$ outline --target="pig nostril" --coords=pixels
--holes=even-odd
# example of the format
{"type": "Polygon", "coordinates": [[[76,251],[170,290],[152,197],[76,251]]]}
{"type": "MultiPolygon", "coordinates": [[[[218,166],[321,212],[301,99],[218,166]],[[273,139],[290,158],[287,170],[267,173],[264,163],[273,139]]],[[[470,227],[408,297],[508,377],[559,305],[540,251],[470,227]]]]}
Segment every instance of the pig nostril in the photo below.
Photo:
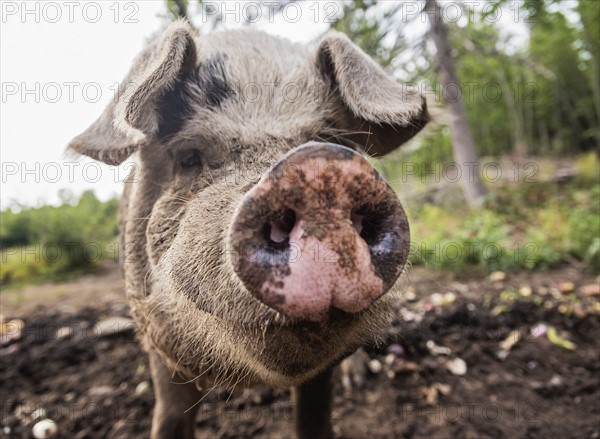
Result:
{"type": "Polygon", "coordinates": [[[363,215],[357,213],[353,211],[351,214],[351,219],[352,225],[358,234],[360,235],[362,231],[363,227],[363,219],[364,219],[363,215]]]}
{"type": "Polygon", "coordinates": [[[264,232],[266,240],[271,244],[277,247],[283,245],[287,246],[289,242],[289,235],[296,223],[296,215],[293,209],[285,208],[275,213],[270,220],[265,226],[264,232]]]}
{"type": "Polygon", "coordinates": [[[369,247],[376,245],[381,236],[382,220],[383,215],[382,214],[377,207],[371,206],[361,206],[361,207],[352,211],[351,216],[353,226],[369,247]]]}

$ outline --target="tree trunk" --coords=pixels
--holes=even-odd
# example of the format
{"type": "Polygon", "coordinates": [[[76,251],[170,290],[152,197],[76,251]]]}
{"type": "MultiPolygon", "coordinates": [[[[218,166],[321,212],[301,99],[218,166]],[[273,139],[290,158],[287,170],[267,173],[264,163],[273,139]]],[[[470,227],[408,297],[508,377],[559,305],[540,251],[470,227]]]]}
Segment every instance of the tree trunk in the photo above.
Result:
{"type": "Polygon", "coordinates": [[[528,152],[527,149],[527,143],[524,137],[523,125],[521,112],[518,109],[506,75],[501,66],[500,69],[496,74],[496,76],[501,85],[502,93],[505,98],[507,108],[507,112],[513,116],[513,155],[520,160],[526,158],[528,152]]]}
{"type": "Polygon", "coordinates": [[[431,33],[437,52],[437,70],[447,107],[451,115],[450,125],[454,157],[457,163],[463,171],[461,181],[467,201],[471,206],[475,206],[488,192],[480,177],[479,162],[476,152],[466,113],[459,82],[456,76],[454,62],[451,55],[451,49],[447,31],[443,22],[440,8],[436,0],[426,0],[424,10],[428,13],[431,27],[431,33]]]}

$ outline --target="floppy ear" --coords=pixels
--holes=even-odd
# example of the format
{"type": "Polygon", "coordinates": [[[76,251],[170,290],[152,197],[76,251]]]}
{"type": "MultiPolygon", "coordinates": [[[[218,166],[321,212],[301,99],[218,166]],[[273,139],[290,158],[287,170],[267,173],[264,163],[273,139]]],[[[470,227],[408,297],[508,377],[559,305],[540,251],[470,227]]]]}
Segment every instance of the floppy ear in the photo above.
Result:
{"type": "Polygon", "coordinates": [[[113,165],[119,164],[141,146],[156,136],[161,122],[158,108],[160,99],[188,74],[196,68],[196,50],[192,28],[185,21],[179,21],[172,24],[158,40],[148,46],[136,59],[126,77],[119,87],[118,94],[101,115],[90,127],[71,141],[67,149],[113,165]]]}
{"type": "Polygon", "coordinates": [[[412,137],[423,128],[429,119],[426,102],[420,93],[392,80],[371,58],[349,40],[346,35],[339,33],[330,33],[320,41],[317,51],[317,65],[324,76],[329,79],[344,105],[349,121],[347,130],[367,132],[371,134],[350,134],[346,136],[355,142],[360,143],[369,154],[377,156],[387,154],[412,137]]]}

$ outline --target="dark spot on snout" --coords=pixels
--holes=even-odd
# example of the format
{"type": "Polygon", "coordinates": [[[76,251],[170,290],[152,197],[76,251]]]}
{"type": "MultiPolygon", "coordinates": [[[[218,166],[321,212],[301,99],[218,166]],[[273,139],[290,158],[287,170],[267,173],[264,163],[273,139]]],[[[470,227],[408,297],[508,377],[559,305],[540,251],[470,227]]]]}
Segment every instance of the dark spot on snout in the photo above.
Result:
{"type": "Polygon", "coordinates": [[[196,82],[205,95],[208,105],[212,107],[220,107],[221,103],[231,95],[232,90],[227,81],[225,70],[225,63],[228,57],[224,54],[216,54],[202,61],[196,72],[196,82]]]}

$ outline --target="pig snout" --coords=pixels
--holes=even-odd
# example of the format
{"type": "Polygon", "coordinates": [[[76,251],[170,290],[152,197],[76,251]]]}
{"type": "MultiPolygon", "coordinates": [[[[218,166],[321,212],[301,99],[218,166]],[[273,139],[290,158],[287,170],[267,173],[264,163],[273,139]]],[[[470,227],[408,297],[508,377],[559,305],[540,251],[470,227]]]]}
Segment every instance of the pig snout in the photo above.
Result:
{"type": "Polygon", "coordinates": [[[282,159],[243,197],[233,217],[229,233],[229,241],[236,250],[232,263],[237,275],[248,291],[262,302],[294,320],[325,321],[335,309],[350,313],[356,313],[363,310],[389,290],[401,273],[407,259],[410,241],[408,221],[396,194],[364,158],[349,148],[333,144],[312,142],[293,149],[282,159]]]}

